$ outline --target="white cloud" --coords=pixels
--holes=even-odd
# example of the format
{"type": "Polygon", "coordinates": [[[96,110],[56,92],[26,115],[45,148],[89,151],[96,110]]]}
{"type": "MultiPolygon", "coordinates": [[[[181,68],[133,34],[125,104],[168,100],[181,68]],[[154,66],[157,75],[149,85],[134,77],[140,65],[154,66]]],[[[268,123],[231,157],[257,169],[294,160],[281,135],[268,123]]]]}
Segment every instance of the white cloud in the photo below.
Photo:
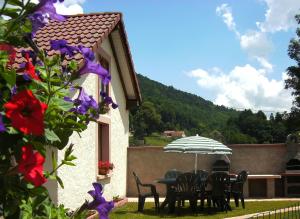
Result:
{"type": "Polygon", "coordinates": [[[274,33],[280,31],[286,31],[291,28],[294,28],[296,23],[294,17],[294,16],[300,12],[300,0],[262,0],[266,3],[267,7],[265,14],[265,19],[261,22],[256,22],[258,29],[256,30],[251,30],[244,34],[242,34],[238,31],[232,12],[231,7],[226,4],[222,4],[216,8],[216,13],[223,18],[223,20],[229,29],[234,32],[240,41],[240,45],[243,50],[249,55],[249,57],[257,61],[268,72],[272,71],[273,67],[267,58],[273,49],[273,45],[271,39],[267,36],[271,33],[274,33]]]}
{"type": "Polygon", "coordinates": [[[83,13],[83,9],[82,4],[86,1],[84,0],[65,0],[64,2],[60,3],[59,2],[55,4],[56,9],[58,14],[67,15],[77,14],[81,14],[83,13]]]}
{"type": "Polygon", "coordinates": [[[236,24],[233,17],[231,8],[226,4],[222,4],[222,5],[217,7],[216,10],[217,15],[222,17],[224,22],[230,30],[231,30],[238,36],[240,35],[236,28],[236,24]]]}
{"type": "Polygon", "coordinates": [[[273,65],[264,58],[262,57],[255,57],[256,59],[266,71],[271,72],[273,71],[273,65]]]}
{"type": "Polygon", "coordinates": [[[198,84],[202,89],[206,89],[213,93],[215,97],[214,102],[215,104],[222,105],[229,107],[246,109],[244,108],[248,108],[256,110],[273,111],[288,111],[292,105],[292,98],[290,92],[284,89],[284,79],[285,75],[284,73],[281,80],[268,79],[265,74],[264,70],[254,68],[254,67],[248,64],[244,66],[237,66],[227,74],[221,73],[208,72],[202,69],[191,70],[188,74],[191,77],[196,78],[198,84]]]}
{"type": "Polygon", "coordinates": [[[251,31],[241,36],[240,40],[240,44],[241,48],[247,52],[251,57],[266,57],[271,52],[273,47],[272,42],[268,39],[266,34],[261,32],[255,31],[251,31]]]}
{"type": "Polygon", "coordinates": [[[256,22],[257,25],[259,29],[263,32],[272,32],[272,33],[280,31],[286,31],[290,28],[295,26],[296,22],[295,21],[294,16],[299,13],[300,5],[300,1],[298,0],[265,0],[266,3],[268,8],[267,9],[265,13],[265,21],[261,22],[256,22]]]}

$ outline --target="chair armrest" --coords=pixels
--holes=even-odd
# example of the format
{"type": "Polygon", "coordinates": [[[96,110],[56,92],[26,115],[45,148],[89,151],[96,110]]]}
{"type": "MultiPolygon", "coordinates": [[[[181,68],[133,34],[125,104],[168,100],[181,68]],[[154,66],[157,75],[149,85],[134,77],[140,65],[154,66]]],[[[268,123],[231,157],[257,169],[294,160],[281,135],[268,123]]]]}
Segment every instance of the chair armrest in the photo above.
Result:
{"type": "Polygon", "coordinates": [[[150,184],[141,184],[141,186],[147,187],[151,187],[156,185],[150,184]]]}
{"type": "Polygon", "coordinates": [[[152,194],[153,193],[157,193],[156,190],[156,186],[152,184],[141,184],[141,186],[146,187],[150,187],[151,189],[152,194]]]}

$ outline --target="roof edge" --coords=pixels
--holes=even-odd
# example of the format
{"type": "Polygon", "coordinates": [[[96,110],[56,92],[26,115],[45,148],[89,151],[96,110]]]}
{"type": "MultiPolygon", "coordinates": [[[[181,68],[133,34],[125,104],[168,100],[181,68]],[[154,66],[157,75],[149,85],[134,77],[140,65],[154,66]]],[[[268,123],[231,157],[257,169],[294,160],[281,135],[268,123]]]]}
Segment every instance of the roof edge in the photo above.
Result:
{"type": "Polygon", "coordinates": [[[116,26],[117,28],[119,25],[120,29],[121,38],[125,47],[125,51],[127,56],[127,60],[129,64],[130,69],[131,77],[134,83],[134,89],[136,93],[138,103],[141,104],[142,100],[141,93],[137,77],[137,74],[135,70],[133,61],[132,56],[130,50],[128,39],[126,32],[122,14],[119,15],[121,15],[121,19],[120,20],[116,26]]]}

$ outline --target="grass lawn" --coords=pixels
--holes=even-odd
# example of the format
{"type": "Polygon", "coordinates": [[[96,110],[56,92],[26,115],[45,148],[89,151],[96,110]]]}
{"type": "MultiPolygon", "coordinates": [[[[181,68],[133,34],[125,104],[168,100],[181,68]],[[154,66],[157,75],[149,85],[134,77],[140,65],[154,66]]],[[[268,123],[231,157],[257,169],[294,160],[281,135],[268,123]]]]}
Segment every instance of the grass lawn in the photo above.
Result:
{"type": "Polygon", "coordinates": [[[159,214],[155,212],[154,203],[145,203],[144,213],[137,213],[137,203],[128,203],[124,206],[120,208],[116,209],[110,214],[109,219],[141,219],[172,218],[176,218],[189,219],[200,218],[219,219],[223,219],[223,218],[236,216],[254,213],[271,210],[281,208],[287,207],[297,202],[285,201],[258,201],[256,202],[246,202],[246,208],[244,209],[241,207],[236,208],[233,203],[231,203],[232,211],[224,212],[217,212],[212,209],[209,213],[206,208],[204,211],[200,211],[199,210],[197,214],[193,214],[188,207],[189,206],[188,201],[186,204],[187,207],[185,207],[180,215],[174,214],[169,215],[166,208],[159,214]]]}
{"type": "Polygon", "coordinates": [[[162,136],[147,136],[149,137],[144,137],[145,143],[145,145],[158,146],[165,146],[173,140],[174,140],[174,139],[162,136]]]}

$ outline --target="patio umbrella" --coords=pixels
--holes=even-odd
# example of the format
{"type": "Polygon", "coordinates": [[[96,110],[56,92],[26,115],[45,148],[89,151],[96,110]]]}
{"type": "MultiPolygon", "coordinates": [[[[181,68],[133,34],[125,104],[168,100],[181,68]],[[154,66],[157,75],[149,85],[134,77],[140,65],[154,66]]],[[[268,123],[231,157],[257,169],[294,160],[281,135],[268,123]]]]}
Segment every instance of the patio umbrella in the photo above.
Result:
{"type": "Polygon", "coordinates": [[[167,152],[191,153],[195,154],[195,173],[197,169],[197,155],[200,154],[220,154],[218,155],[232,154],[232,150],[223,144],[215,140],[197,135],[196,136],[186,137],[175,140],[170,143],[166,146],[164,147],[164,151],[167,152]]]}

